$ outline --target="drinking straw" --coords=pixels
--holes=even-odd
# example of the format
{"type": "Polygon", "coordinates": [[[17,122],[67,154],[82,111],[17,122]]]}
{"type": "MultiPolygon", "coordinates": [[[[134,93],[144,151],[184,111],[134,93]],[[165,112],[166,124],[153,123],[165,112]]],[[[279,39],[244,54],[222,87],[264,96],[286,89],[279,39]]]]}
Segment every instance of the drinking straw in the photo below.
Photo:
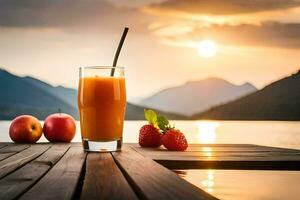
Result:
{"type": "Polygon", "coordinates": [[[111,74],[109,75],[114,76],[115,68],[116,67],[119,55],[124,42],[128,31],[130,29],[127,27],[125,27],[121,38],[116,52],[115,55],[113,62],[113,67],[111,71],[111,74]]]}

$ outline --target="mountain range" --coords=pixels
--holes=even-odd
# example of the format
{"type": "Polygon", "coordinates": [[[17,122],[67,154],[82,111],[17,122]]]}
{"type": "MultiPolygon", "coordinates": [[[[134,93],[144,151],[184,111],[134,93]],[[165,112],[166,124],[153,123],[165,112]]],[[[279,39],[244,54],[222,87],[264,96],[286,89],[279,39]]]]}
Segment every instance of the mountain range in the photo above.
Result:
{"type": "MultiPolygon", "coordinates": [[[[3,69],[0,69],[0,120],[10,120],[21,114],[30,114],[35,116],[40,119],[45,119],[50,114],[60,111],[71,115],[78,120],[79,118],[77,107],[77,90],[60,86],[53,86],[47,83],[32,77],[27,76],[25,77],[19,77],[3,69]]],[[[128,102],[126,108],[126,114],[125,118],[129,120],[144,119],[144,107],[137,106],[128,102]]],[[[159,112],[165,115],[172,119],[182,119],[183,117],[179,115],[171,113],[159,112]]]]}
{"type": "Polygon", "coordinates": [[[168,112],[172,112],[177,113],[184,116],[190,117],[195,114],[206,110],[210,108],[227,102],[257,91],[256,87],[249,83],[245,83],[241,85],[236,85],[229,82],[225,80],[218,78],[209,78],[201,80],[195,81],[190,81],[183,85],[175,87],[165,89],[141,101],[139,105],[149,107],[163,111],[168,112]]]}
{"type": "MultiPolygon", "coordinates": [[[[78,119],[78,116],[76,108],[66,100],[62,97],[61,93],[65,91],[72,94],[72,90],[68,90],[67,88],[59,87],[54,87],[48,84],[33,78],[29,77],[19,77],[1,69],[0,72],[0,119],[12,119],[17,116],[21,114],[31,114],[39,118],[39,119],[43,119],[51,113],[58,112],[59,108],[63,112],[68,113],[78,119]]],[[[69,98],[73,98],[72,96],[69,98]]]]}
{"type": "Polygon", "coordinates": [[[194,115],[193,119],[200,119],[243,120],[300,120],[300,70],[298,72],[268,85],[262,89],[256,92],[243,97],[225,104],[217,106],[204,112],[194,115]]]}
{"type": "MultiPolygon", "coordinates": [[[[139,105],[127,103],[125,119],[130,120],[137,120],[144,119],[143,108],[153,108],[161,114],[165,115],[170,119],[211,119],[234,120],[300,120],[300,71],[290,76],[274,82],[258,91],[254,86],[249,83],[238,85],[231,84],[230,82],[217,78],[212,78],[196,81],[192,81],[180,86],[166,89],[146,99],[139,105]]],[[[79,119],[77,107],[77,90],[60,86],[53,86],[45,82],[29,76],[23,77],[17,76],[3,69],[0,69],[0,120],[9,120],[21,114],[30,114],[35,116],[40,119],[43,119],[50,114],[60,111],[72,115],[75,119],[79,119]]]]}

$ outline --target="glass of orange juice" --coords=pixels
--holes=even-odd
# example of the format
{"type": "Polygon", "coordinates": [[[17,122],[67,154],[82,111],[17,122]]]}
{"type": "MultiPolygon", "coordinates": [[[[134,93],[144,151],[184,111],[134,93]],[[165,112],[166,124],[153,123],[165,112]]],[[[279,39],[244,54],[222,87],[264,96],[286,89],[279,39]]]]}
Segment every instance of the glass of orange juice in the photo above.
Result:
{"type": "Polygon", "coordinates": [[[126,93],[124,71],[124,67],[113,67],[98,66],[94,67],[80,67],[80,77],[78,91],[78,105],[80,116],[81,134],[84,151],[95,151],[102,152],[117,151],[121,149],[122,141],[122,136],[126,102],[126,93]]]}

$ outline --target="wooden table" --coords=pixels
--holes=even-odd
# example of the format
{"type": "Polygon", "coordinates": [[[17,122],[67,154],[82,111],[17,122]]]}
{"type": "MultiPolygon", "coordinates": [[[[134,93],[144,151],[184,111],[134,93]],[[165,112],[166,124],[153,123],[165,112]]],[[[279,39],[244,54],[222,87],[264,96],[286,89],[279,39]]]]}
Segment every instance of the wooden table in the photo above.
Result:
{"type": "Polygon", "coordinates": [[[199,188],[189,183],[167,168],[178,169],[202,168],[251,169],[267,169],[300,170],[300,150],[295,150],[242,144],[238,145],[221,144],[211,145],[191,145],[186,152],[173,152],[163,149],[141,148],[135,144],[125,144],[121,152],[105,153],[87,153],[83,151],[80,143],[64,144],[65,143],[22,144],[0,143],[0,199],[26,199],[30,200],[51,199],[123,199],[135,200],[139,199],[154,200],[190,200],[197,199],[208,200],[217,199],[199,188]]]}

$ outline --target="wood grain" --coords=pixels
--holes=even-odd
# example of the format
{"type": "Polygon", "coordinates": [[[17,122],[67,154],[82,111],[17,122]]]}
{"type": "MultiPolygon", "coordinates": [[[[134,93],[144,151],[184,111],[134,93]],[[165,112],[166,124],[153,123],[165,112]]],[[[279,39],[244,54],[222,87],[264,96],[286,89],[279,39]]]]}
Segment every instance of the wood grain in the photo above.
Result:
{"type": "Polygon", "coordinates": [[[5,159],[0,162],[0,178],[1,178],[12,172],[17,169],[21,167],[27,163],[41,155],[44,152],[52,145],[46,144],[35,144],[24,150],[16,154],[5,159]]]}
{"type": "Polygon", "coordinates": [[[36,199],[42,200],[49,199],[61,199],[65,200],[72,199],[77,187],[84,164],[86,156],[86,154],[81,147],[75,146],[71,146],[65,155],[61,158],[57,164],[53,166],[45,176],[27,192],[22,196],[21,195],[20,199],[25,199],[29,200],[36,199]]]}
{"type": "Polygon", "coordinates": [[[0,149],[8,145],[8,143],[0,143],[0,149]]]}
{"type": "Polygon", "coordinates": [[[0,180],[0,200],[7,200],[14,199],[21,195],[25,191],[38,181],[53,165],[55,165],[58,160],[63,156],[70,146],[70,144],[58,144],[54,145],[39,157],[36,159],[30,162],[23,167],[8,175],[0,180]]]}
{"type": "Polygon", "coordinates": [[[185,152],[168,151],[163,148],[141,148],[136,144],[124,145],[122,152],[104,153],[84,153],[80,143],[64,144],[59,143],[33,144],[24,144],[0,143],[0,200],[15,199],[80,199],[134,199],[153,200],[210,199],[216,199],[202,190],[182,179],[169,169],[215,168],[220,169],[267,169],[300,170],[300,150],[277,148],[245,144],[191,144],[185,152]]]}
{"type": "Polygon", "coordinates": [[[5,159],[21,151],[30,147],[30,145],[22,144],[12,144],[10,145],[6,145],[2,148],[0,150],[0,161],[5,159]]]}
{"type": "Polygon", "coordinates": [[[128,183],[113,159],[112,155],[109,153],[89,153],[87,157],[86,166],[86,173],[84,181],[83,188],[81,195],[81,199],[87,200],[92,199],[101,199],[118,200],[125,199],[136,200],[138,199],[134,192],[128,183]]]}
{"type": "Polygon", "coordinates": [[[114,152],[112,153],[117,163],[122,170],[127,179],[131,184],[140,198],[144,199],[153,200],[170,200],[168,199],[176,200],[180,200],[184,199],[195,200],[193,199],[203,200],[207,199],[211,200],[216,198],[206,193],[202,190],[184,180],[177,175],[173,172],[158,164],[152,160],[141,155],[128,146],[124,146],[121,152],[114,152]]]}

